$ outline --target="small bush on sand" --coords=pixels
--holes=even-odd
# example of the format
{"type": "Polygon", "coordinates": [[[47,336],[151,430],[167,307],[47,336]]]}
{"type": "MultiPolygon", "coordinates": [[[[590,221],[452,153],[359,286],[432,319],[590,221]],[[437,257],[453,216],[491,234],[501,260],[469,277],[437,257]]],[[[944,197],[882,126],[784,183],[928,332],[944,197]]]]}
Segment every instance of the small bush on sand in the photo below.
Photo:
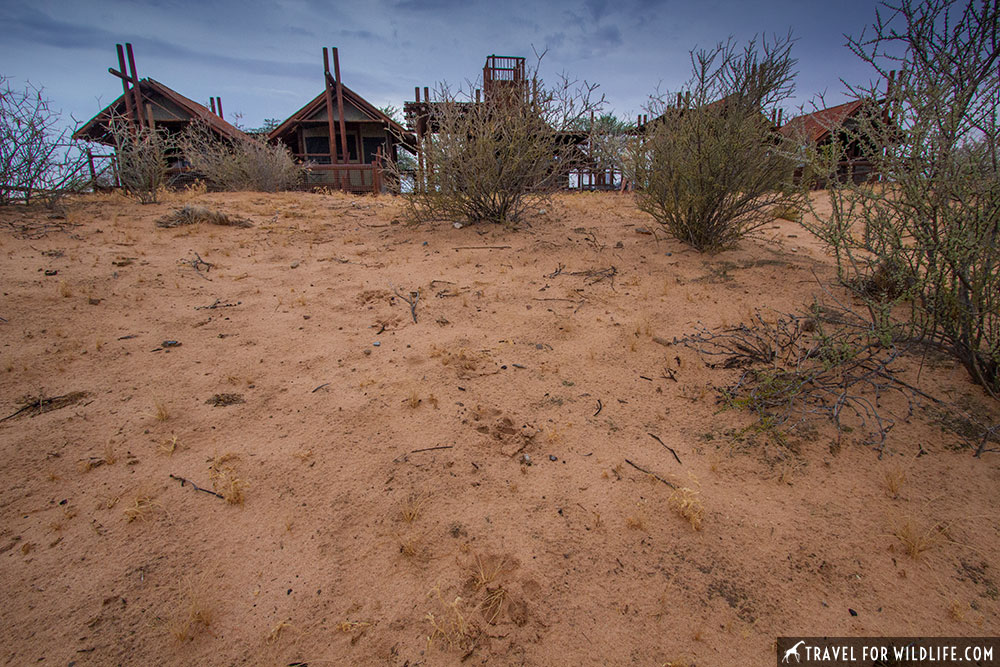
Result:
{"type": "Polygon", "coordinates": [[[791,36],[775,41],[752,41],[741,49],[732,42],[692,53],[693,76],[686,89],[673,99],[662,97],[652,99],[649,109],[657,118],[646,125],[644,141],[630,177],[636,185],[638,207],[653,216],[671,235],[701,251],[713,251],[729,247],[748,234],[773,220],[773,208],[796,203],[800,195],[789,188],[795,163],[790,145],[767,118],[792,91],[794,60],[790,57],[791,36]]]}
{"type": "Polygon", "coordinates": [[[193,172],[217,189],[227,191],[249,191],[272,192],[287,190],[296,186],[302,178],[302,170],[295,162],[287,147],[280,145],[270,145],[263,138],[256,136],[246,136],[231,141],[220,139],[203,125],[193,123],[180,138],[181,149],[193,172]]]}
{"type": "Polygon", "coordinates": [[[121,116],[113,116],[109,122],[109,132],[114,142],[120,182],[125,192],[129,195],[136,198],[143,204],[156,203],[159,191],[167,185],[167,154],[174,150],[174,141],[164,130],[138,126],[121,116]]]}
{"type": "MultiPolygon", "coordinates": [[[[521,85],[512,85],[495,91],[480,104],[440,86],[428,120],[431,133],[422,145],[423,169],[418,168],[413,191],[407,195],[411,217],[416,220],[437,219],[459,219],[474,222],[514,223],[521,220],[526,211],[541,204],[567,181],[569,172],[581,155],[565,131],[578,125],[604,102],[595,98],[596,85],[571,81],[563,76],[554,87],[547,87],[536,75],[521,85]]],[[[396,173],[393,178],[400,182],[405,175],[396,173]]]]}

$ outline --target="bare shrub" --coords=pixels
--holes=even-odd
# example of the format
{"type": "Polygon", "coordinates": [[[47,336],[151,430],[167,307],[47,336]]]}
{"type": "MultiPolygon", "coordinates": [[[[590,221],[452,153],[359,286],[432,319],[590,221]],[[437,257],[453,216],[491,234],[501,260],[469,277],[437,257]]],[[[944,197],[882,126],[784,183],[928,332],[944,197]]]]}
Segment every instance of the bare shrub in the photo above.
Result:
{"type": "MultiPolygon", "coordinates": [[[[521,86],[511,86],[478,104],[463,92],[453,93],[446,85],[439,86],[430,119],[434,132],[424,143],[423,156],[426,166],[422,173],[418,171],[413,191],[407,195],[412,219],[462,219],[475,222],[513,223],[519,221],[527,210],[538,206],[568,181],[568,173],[580,158],[580,152],[566,132],[580,123],[603,104],[603,98],[596,99],[596,84],[580,83],[561,76],[556,86],[548,87],[538,78],[536,72],[521,86]]],[[[405,175],[399,172],[399,167],[388,164],[395,182],[403,182],[405,175]]]]}
{"type": "Polygon", "coordinates": [[[121,184],[126,193],[136,198],[143,204],[156,203],[159,191],[167,185],[167,154],[175,149],[174,141],[164,130],[137,125],[124,117],[113,114],[108,123],[108,128],[115,145],[119,176],[121,184]]]}
{"type": "Polygon", "coordinates": [[[218,189],[228,191],[250,191],[273,192],[291,189],[299,183],[302,177],[302,170],[295,162],[286,146],[269,144],[260,136],[246,136],[231,140],[218,137],[202,124],[191,124],[180,139],[180,147],[193,172],[218,189]]]}
{"type": "Polygon", "coordinates": [[[90,178],[85,176],[86,157],[74,147],[70,139],[71,129],[64,127],[60,114],[51,108],[51,102],[43,97],[42,90],[29,84],[22,90],[12,88],[9,79],[0,75],[0,205],[7,205],[19,201],[30,203],[36,196],[57,197],[64,193],[84,189],[90,178]]]}
{"type": "Polygon", "coordinates": [[[889,393],[901,394],[909,407],[916,391],[898,377],[895,363],[902,353],[895,343],[893,330],[878,330],[860,315],[839,305],[830,307],[817,304],[806,314],[776,314],[773,319],[758,310],[749,322],[714,330],[700,329],[683,340],[684,344],[698,351],[708,359],[711,367],[740,370],[736,379],[719,390],[719,400],[725,407],[745,409],[753,413],[757,420],[748,430],[765,434],[781,444],[797,429],[808,429],[812,419],[828,419],[842,434],[860,430],[868,443],[878,445],[881,450],[896,420],[879,401],[889,393]]]}
{"type": "Polygon", "coordinates": [[[693,77],[678,97],[653,97],[648,110],[657,118],[649,123],[631,179],[636,183],[638,207],[653,216],[671,235],[703,252],[729,247],[751,232],[774,220],[771,211],[778,205],[794,204],[799,197],[789,187],[795,162],[791,148],[767,117],[792,92],[795,60],[790,55],[792,40],[790,36],[783,39],[752,41],[740,49],[733,41],[691,53],[693,77]]]}
{"type": "Polygon", "coordinates": [[[929,0],[919,3],[903,0],[898,5],[886,4],[887,15],[878,14],[872,32],[849,41],[851,50],[887,79],[891,70],[900,70],[883,104],[877,87],[853,89],[853,96],[868,103],[852,125],[835,129],[841,138],[825,153],[812,156],[828,174],[844,158],[848,146],[858,146],[884,183],[862,184],[830,182],[831,212],[806,225],[836,256],[840,279],[865,303],[874,321],[890,321],[899,314],[910,338],[938,343],[963,364],[973,381],[994,398],[1000,398],[1000,181],[997,112],[1000,95],[998,36],[1000,6],[992,2],[929,0]]]}

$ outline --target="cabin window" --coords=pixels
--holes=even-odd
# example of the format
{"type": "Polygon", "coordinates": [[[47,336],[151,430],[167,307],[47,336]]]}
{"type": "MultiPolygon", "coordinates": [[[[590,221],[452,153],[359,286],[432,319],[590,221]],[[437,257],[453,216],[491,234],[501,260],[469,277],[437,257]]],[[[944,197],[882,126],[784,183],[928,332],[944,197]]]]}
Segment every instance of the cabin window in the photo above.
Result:
{"type": "Polygon", "coordinates": [[[384,141],[382,138],[374,137],[365,137],[363,140],[364,163],[369,164],[374,163],[378,149],[384,145],[384,141]]]}
{"type": "MultiPolygon", "coordinates": [[[[331,161],[329,155],[329,138],[326,136],[306,136],[305,141],[306,159],[318,164],[329,164],[331,161]]],[[[357,138],[355,134],[347,133],[347,140],[350,161],[357,161],[357,138]]],[[[336,136],[337,147],[339,152],[341,145],[339,132],[336,136]]]]}

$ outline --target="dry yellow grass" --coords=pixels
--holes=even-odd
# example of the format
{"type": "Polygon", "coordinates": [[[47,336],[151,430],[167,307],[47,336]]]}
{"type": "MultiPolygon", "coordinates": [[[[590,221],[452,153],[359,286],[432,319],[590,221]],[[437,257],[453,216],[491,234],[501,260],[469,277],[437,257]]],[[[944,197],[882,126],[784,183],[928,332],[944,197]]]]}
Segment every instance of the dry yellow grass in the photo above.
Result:
{"type": "Polygon", "coordinates": [[[904,553],[915,560],[920,558],[922,554],[948,539],[946,532],[950,524],[943,522],[938,522],[928,526],[921,523],[908,516],[896,522],[892,533],[902,545],[904,553]]]}
{"type": "Polygon", "coordinates": [[[213,622],[215,614],[214,607],[205,596],[205,591],[209,590],[208,582],[203,578],[195,580],[189,580],[182,592],[182,600],[180,610],[167,622],[167,628],[170,634],[178,641],[185,641],[192,640],[199,632],[204,631],[212,634],[210,628],[213,622]]]}
{"type": "Polygon", "coordinates": [[[700,496],[700,491],[687,487],[682,487],[675,490],[667,501],[677,514],[688,521],[695,530],[701,530],[704,513],[704,508],[700,496]]]}
{"type": "Polygon", "coordinates": [[[131,506],[125,509],[123,512],[128,523],[138,520],[145,521],[155,512],[161,507],[150,495],[138,495],[131,506]]]}

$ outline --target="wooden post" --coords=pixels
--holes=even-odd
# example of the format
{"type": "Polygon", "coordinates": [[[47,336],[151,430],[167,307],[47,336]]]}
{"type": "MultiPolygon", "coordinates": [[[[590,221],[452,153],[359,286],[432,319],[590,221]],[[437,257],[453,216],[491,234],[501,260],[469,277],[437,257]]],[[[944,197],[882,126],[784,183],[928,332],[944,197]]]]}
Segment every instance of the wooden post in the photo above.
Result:
{"type": "Polygon", "coordinates": [[[87,151],[87,156],[90,174],[91,176],[91,186],[92,190],[96,191],[96,172],[93,157],[92,151],[88,146],[87,151]]]}
{"type": "Polygon", "coordinates": [[[210,97],[210,109],[212,113],[217,115],[217,113],[215,103],[215,99],[214,97],[210,97]]]}
{"type": "Polygon", "coordinates": [[[137,117],[139,118],[139,126],[143,125],[145,116],[139,79],[138,77],[131,43],[126,43],[125,46],[128,60],[129,72],[133,84],[132,88],[137,117]]]}
{"type": "MultiPolygon", "coordinates": [[[[323,48],[323,81],[326,87],[323,93],[326,101],[326,128],[330,143],[330,164],[332,165],[340,163],[340,156],[337,150],[337,131],[333,119],[333,99],[332,80],[330,74],[330,57],[329,52],[325,46],[323,48]]],[[[334,180],[339,188],[343,189],[343,174],[338,170],[334,170],[334,180]]]]}
{"type": "Polygon", "coordinates": [[[224,119],[224,115],[222,106],[221,97],[216,97],[216,101],[218,112],[218,116],[222,119],[224,119]]]}
{"type": "MultiPolygon", "coordinates": [[[[418,114],[416,122],[416,135],[417,141],[416,148],[417,170],[414,176],[414,191],[418,192],[422,191],[424,170],[423,159],[423,128],[425,124],[425,115],[420,112],[418,106],[418,114]]],[[[415,85],[415,100],[418,105],[421,101],[420,87],[415,85]]]]}
{"type": "Polygon", "coordinates": [[[121,75],[123,90],[123,96],[125,103],[127,119],[131,127],[134,121],[133,116],[132,101],[132,97],[127,76],[127,70],[123,47],[121,44],[116,44],[117,52],[119,63],[119,71],[121,75]]]}
{"type": "Polygon", "coordinates": [[[349,163],[349,150],[346,141],[346,130],[343,105],[343,96],[341,76],[340,71],[338,50],[336,46],[332,48],[334,64],[334,73],[336,81],[336,89],[339,125],[343,154],[343,161],[345,164],[349,163]]]}

